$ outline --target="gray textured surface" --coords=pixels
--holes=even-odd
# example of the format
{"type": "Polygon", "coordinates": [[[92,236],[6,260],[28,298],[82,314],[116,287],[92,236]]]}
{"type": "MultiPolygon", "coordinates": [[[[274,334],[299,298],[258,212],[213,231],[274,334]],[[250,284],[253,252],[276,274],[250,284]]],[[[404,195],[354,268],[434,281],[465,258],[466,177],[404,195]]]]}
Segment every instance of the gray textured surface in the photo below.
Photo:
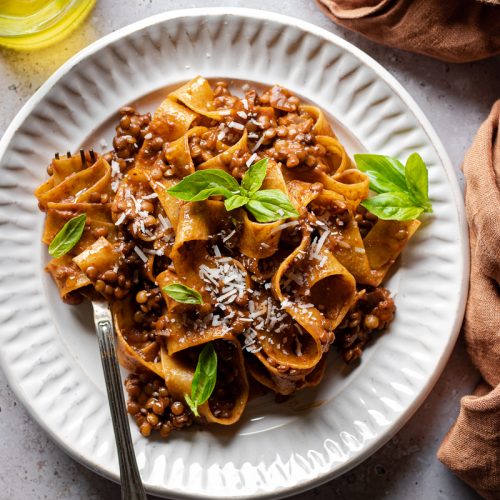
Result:
{"type": "MultiPolygon", "coordinates": [[[[312,0],[290,0],[218,1],[202,0],[187,3],[180,0],[100,0],[90,17],[70,38],[57,46],[34,53],[18,53],[0,48],[0,133],[4,132],[14,115],[32,94],[61,63],[84,46],[103,35],[134,21],[162,11],[180,8],[208,6],[240,6],[266,9],[301,18],[333,31],[358,46],[383,64],[409,91],[425,112],[441,138],[457,171],[464,154],[481,122],[486,116],[494,100],[499,97],[498,86],[500,59],[462,65],[451,65],[376,45],[352,33],[336,27],[318,10],[312,0]]],[[[442,376],[426,402],[397,436],[364,463],[342,477],[297,498],[308,500],[338,498],[365,499],[368,493],[371,498],[408,499],[463,499],[476,498],[475,493],[446,469],[434,456],[440,442],[457,415],[460,397],[470,392],[478,381],[478,375],[470,363],[460,339],[442,376]]],[[[20,406],[0,373],[0,499],[119,499],[120,495],[118,486],[94,474],[68,457],[52,443],[20,406]]]]}

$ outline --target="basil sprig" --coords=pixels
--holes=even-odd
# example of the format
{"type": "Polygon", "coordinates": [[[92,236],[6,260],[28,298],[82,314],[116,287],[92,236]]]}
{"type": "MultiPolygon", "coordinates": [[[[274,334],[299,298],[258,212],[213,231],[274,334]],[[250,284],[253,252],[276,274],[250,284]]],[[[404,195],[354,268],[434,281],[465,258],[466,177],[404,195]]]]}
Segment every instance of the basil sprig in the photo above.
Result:
{"type": "Polygon", "coordinates": [[[239,192],[240,187],[236,179],[222,170],[216,169],[209,169],[205,170],[200,170],[186,177],[180,182],[172,187],[168,190],[169,194],[186,201],[200,201],[205,200],[211,196],[221,195],[228,198],[239,192]]]}
{"type": "Polygon", "coordinates": [[[424,212],[432,212],[432,206],[428,196],[428,173],[426,165],[418,153],[414,153],[407,158],[406,166],[395,158],[387,156],[371,154],[359,154],[353,155],[359,169],[368,175],[370,182],[370,188],[378,194],[361,202],[362,206],[382,220],[412,220],[417,218],[424,212]]]}
{"type": "Polygon", "coordinates": [[[197,291],[177,282],[176,284],[172,284],[165,287],[163,289],[167,294],[171,298],[178,302],[188,304],[203,305],[202,295],[197,291]]]}
{"type": "Polygon", "coordinates": [[[187,201],[201,201],[207,199],[211,196],[223,196],[225,199],[224,203],[226,210],[230,211],[244,206],[255,218],[260,223],[272,222],[291,217],[298,217],[298,213],[284,192],[276,189],[259,190],[265,178],[267,169],[268,159],[264,158],[251,165],[243,177],[240,186],[234,177],[222,170],[216,169],[199,170],[185,178],[180,182],[169,189],[168,193],[180,199],[187,201]]]}
{"type": "Polygon", "coordinates": [[[212,343],[207,343],[199,355],[197,364],[191,386],[191,395],[185,394],[185,399],[195,416],[199,416],[198,407],[207,401],[215,388],[217,376],[217,355],[213,347],[212,343]]]}
{"type": "Polygon", "coordinates": [[[86,214],[81,214],[67,221],[51,242],[48,249],[50,255],[55,258],[61,257],[70,251],[78,242],[82,236],[86,221],[86,214]]]}

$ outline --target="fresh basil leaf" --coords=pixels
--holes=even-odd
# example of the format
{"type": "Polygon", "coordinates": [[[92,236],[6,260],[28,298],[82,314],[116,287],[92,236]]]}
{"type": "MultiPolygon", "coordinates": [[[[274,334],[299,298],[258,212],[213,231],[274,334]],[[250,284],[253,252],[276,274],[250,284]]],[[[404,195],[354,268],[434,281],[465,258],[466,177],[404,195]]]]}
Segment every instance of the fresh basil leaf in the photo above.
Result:
{"type": "Polygon", "coordinates": [[[393,183],[386,178],[385,178],[384,174],[374,170],[365,170],[364,173],[368,176],[370,183],[370,188],[377,193],[394,192],[398,192],[402,190],[398,185],[393,183]]]}
{"type": "Polygon", "coordinates": [[[207,343],[200,353],[191,386],[191,395],[186,394],[185,399],[190,408],[196,416],[199,416],[198,407],[206,402],[211,395],[215,387],[217,378],[217,355],[213,347],[212,343],[207,343]]]}
{"type": "Polygon", "coordinates": [[[64,255],[72,249],[78,242],[82,236],[86,221],[86,214],[81,214],[67,221],[51,242],[48,249],[49,254],[54,258],[58,258],[64,255]]]}
{"type": "Polygon", "coordinates": [[[414,205],[414,203],[410,197],[405,193],[396,192],[394,193],[383,193],[371,198],[369,198],[361,202],[361,205],[369,211],[381,219],[386,220],[412,220],[417,218],[425,210],[422,208],[414,205]]]}
{"type": "Polygon", "coordinates": [[[414,200],[416,205],[423,207],[426,212],[432,212],[432,207],[428,197],[428,173],[427,168],[421,156],[417,153],[413,153],[407,160],[405,170],[406,184],[407,184],[410,197],[414,200]]]}
{"type": "Polygon", "coordinates": [[[186,402],[191,410],[195,416],[199,417],[200,416],[197,408],[198,406],[191,398],[187,393],[184,396],[186,402]]]}
{"type": "Polygon", "coordinates": [[[398,159],[387,156],[372,154],[355,154],[354,158],[359,169],[363,172],[367,174],[370,180],[370,188],[378,193],[393,192],[401,191],[406,192],[407,188],[405,178],[405,168],[398,159]]]}
{"type": "Polygon", "coordinates": [[[230,211],[243,206],[249,202],[249,198],[245,196],[238,195],[234,195],[229,198],[227,198],[224,202],[225,207],[227,211],[230,211]]]}
{"type": "Polygon", "coordinates": [[[262,223],[271,222],[292,217],[298,217],[299,214],[288,198],[285,193],[277,189],[270,189],[256,192],[246,206],[247,210],[254,216],[257,221],[262,223]]]}
{"type": "Polygon", "coordinates": [[[216,195],[221,195],[227,198],[240,192],[240,187],[235,178],[223,170],[217,169],[209,169],[205,170],[199,170],[192,174],[186,177],[177,184],[167,190],[168,193],[177,198],[187,201],[201,201],[216,195]]]}
{"type": "Polygon", "coordinates": [[[266,175],[268,162],[268,158],[265,158],[258,161],[252,165],[250,167],[244,175],[242,179],[241,186],[244,191],[251,197],[254,193],[258,191],[262,185],[266,175]]]}
{"type": "Polygon", "coordinates": [[[182,284],[176,283],[177,284],[172,284],[165,287],[163,289],[167,294],[171,298],[180,303],[201,305],[203,302],[201,295],[199,292],[186,286],[182,284]]]}

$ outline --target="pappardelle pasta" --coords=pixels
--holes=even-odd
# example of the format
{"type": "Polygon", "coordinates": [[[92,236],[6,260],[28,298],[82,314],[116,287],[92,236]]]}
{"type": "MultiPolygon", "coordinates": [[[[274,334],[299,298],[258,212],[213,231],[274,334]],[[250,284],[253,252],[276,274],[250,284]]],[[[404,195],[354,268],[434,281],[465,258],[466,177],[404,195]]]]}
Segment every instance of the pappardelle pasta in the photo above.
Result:
{"type": "MultiPolygon", "coordinates": [[[[243,97],[232,95],[226,82],[213,85],[200,76],[171,92],[151,116],[129,107],[122,108],[111,152],[101,155],[91,152],[55,157],[48,167],[49,179],[36,190],[39,206],[46,214],[43,239],[53,257],[47,266],[65,303],[77,304],[90,293],[105,295],[113,313],[121,362],[131,373],[125,383],[129,394],[128,409],[145,437],[155,430],[162,436],[194,422],[230,425],[239,420],[248,401],[250,383],[284,396],[321,382],[331,346],[338,349],[347,363],[359,358],[372,335],[392,321],[396,308],[388,290],[380,286],[386,274],[420,224],[406,208],[388,209],[369,211],[362,206],[372,187],[383,199],[395,194],[377,184],[373,168],[358,168],[348,155],[321,111],[277,85],[259,94],[248,86],[243,97]]],[[[404,179],[404,167],[394,159],[391,186],[404,179]]]]}

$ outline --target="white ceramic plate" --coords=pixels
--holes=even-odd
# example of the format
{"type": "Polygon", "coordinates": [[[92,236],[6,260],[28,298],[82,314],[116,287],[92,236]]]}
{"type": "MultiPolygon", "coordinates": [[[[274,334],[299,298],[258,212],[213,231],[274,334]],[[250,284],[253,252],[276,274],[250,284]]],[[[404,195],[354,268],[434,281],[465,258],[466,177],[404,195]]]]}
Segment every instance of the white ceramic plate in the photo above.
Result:
{"type": "Polygon", "coordinates": [[[48,256],[40,241],[43,219],[31,192],[46,177],[45,168],[52,154],[112,139],[112,125],[118,107],[135,101],[144,109],[152,109],[166,92],[157,92],[197,75],[281,84],[325,109],[337,125],[336,130],[350,153],[364,149],[404,158],[418,150],[429,166],[430,194],[435,210],[405,251],[387,286],[396,294],[397,315],[389,330],[367,349],[358,368],[348,369],[333,355],[328,372],[320,387],[302,392],[283,405],[275,405],[271,396],[252,401],[239,424],[231,428],[209,428],[179,432],[166,441],[142,438],[133,423],[132,432],[142,477],[150,493],[179,497],[256,498],[286,496],[329,480],[362,461],[393,436],[425,399],[446,363],[458,333],[463,314],[468,276],[468,249],[462,199],[452,167],[434,131],[416,104],[391,75],[363,52],[330,33],[305,22],[262,11],[223,8],[189,10],[162,14],[119,30],[90,45],[59,69],[40,89],[16,117],[0,143],[0,346],[1,362],[12,388],[36,421],[74,458],[107,477],[118,479],[118,463],[96,341],[89,320],[90,310],[88,306],[70,307],[61,303],[50,279],[43,271],[48,256]]]}

